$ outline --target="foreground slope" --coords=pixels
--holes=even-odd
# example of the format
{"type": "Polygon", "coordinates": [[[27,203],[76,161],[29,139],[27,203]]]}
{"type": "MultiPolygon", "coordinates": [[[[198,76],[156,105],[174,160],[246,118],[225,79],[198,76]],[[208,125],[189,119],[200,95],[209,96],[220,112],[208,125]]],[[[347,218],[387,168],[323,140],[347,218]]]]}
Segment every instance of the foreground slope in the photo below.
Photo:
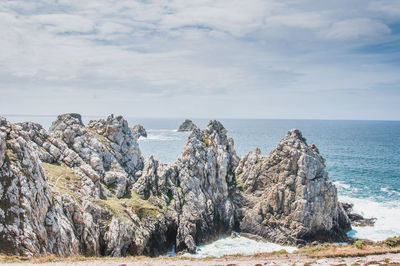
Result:
{"type": "Polygon", "coordinates": [[[48,132],[38,124],[32,123],[11,124],[2,117],[0,121],[0,252],[24,255],[54,254],[64,256],[82,254],[88,256],[158,255],[175,246],[177,251],[184,250],[194,252],[196,245],[215,239],[221,234],[229,233],[234,230],[256,234],[278,243],[301,244],[316,240],[340,241],[345,239],[345,231],[351,227],[347,216],[338,202],[336,190],[328,179],[323,160],[314,146],[308,146],[298,130],[290,131],[269,156],[262,158],[259,153],[252,153],[241,159],[236,155],[233,140],[227,137],[227,131],[219,121],[211,121],[205,130],[194,129],[180,157],[173,164],[164,164],[152,157],[143,159],[136,139],[124,118],[111,115],[106,119],[91,121],[85,127],[79,114],[66,114],[58,117],[48,132]]]}

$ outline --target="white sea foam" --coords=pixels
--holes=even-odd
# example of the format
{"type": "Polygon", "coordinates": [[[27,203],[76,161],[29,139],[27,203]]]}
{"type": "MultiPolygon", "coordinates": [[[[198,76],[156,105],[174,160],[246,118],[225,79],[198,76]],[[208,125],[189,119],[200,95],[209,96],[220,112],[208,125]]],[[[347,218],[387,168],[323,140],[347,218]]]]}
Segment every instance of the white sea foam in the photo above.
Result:
{"type": "Polygon", "coordinates": [[[332,183],[339,189],[340,192],[340,190],[347,191],[351,193],[352,192],[358,192],[359,190],[359,189],[346,183],[342,181],[336,181],[332,183]]]}
{"type": "Polygon", "coordinates": [[[145,137],[140,137],[139,140],[140,142],[155,141],[164,141],[179,140],[183,138],[187,138],[187,134],[179,132],[176,131],[178,130],[162,129],[150,129],[152,130],[147,130],[148,137],[147,135],[146,139],[145,137]]]}
{"type": "Polygon", "coordinates": [[[165,141],[174,140],[178,140],[179,138],[172,136],[170,136],[162,134],[155,135],[151,134],[148,134],[147,138],[141,137],[139,139],[140,142],[151,141],[165,141]]]}
{"type": "Polygon", "coordinates": [[[358,227],[354,226],[352,231],[347,234],[352,237],[369,239],[375,241],[380,241],[393,236],[400,236],[400,202],[379,202],[374,200],[370,198],[366,199],[359,199],[353,198],[346,196],[340,196],[339,200],[343,202],[349,202],[354,204],[353,210],[367,218],[375,218],[377,219],[374,226],[370,227],[358,227]]]}
{"type": "Polygon", "coordinates": [[[290,253],[298,249],[296,247],[284,246],[272,243],[260,241],[256,241],[242,236],[239,236],[234,238],[230,237],[222,238],[216,241],[206,245],[198,246],[196,254],[192,254],[186,253],[182,256],[202,258],[203,257],[220,257],[226,255],[234,255],[232,254],[250,255],[260,253],[278,251],[284,249],[290,253]]]}
{"type": "Polygon", "coordinates": [[[379,190],[386,193],[390,196],[396,195],[399,196],[400,194],[400,192],[393,190],[387,187],[383,187],[379,190]]]}
{"type": "Polygon", "coordinates": [[[342,181],[337,181],[333,182],[334,185],[339,188],[350,189],[350,185],[345,183],[342,181]]]}
{"type": "Polygon", "coordinates": [[[169,133],[167,132],[172,133],[179,132],[175,129],[151,129],[147,130],[148,134],[150,132],[164,132],[169,133]]]}

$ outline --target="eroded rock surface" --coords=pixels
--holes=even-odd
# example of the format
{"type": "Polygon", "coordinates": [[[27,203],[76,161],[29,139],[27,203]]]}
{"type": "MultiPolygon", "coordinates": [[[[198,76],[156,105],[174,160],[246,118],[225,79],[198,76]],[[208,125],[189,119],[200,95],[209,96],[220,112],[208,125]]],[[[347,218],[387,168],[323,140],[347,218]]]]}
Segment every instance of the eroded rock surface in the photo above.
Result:
{"type": "Polygon", "coordinates": [[[335,187],[329,180],[325,167],[324,160],[315,146],[307,144],[300,131],[291,129],[267,157],[262,157],[259,150],[250,153],[242,159],[236,171],[237,177],[243,188],[245,197],[247,201],[246,206],[243,210],[243,218],[240,223],[241,231],[259,235],[278,243],[287,244],[304,244],[308,241],[314,240],[327,241],[343,241],[347,239],[345,233],[350,227],[350,222],[342,206],[337,199],[337,191],[335,187]]]}
{"type": "Polygon", "coordinates": [[[36,255],[46,253],[54,253],[62,256],[79,254],[79,243],[75,235],[73,228],[64,215],[62,210],[56,203],[49,185],[45,179],[45,171],[28,135],[20,125],[13,125],[4,119],[0,117],[0,251],[11,254],[36,255]],[[63,240],[62,244],[56,240],[63,240]]]}
{"type": "Polygon", "coordinates": [[[233,230],[256,234],[278,243],[300,244],[308,241],[321,240],[342,240],[349,225],[348,218],[337,201],[336,189],[328,180],[323,160],[315,146],[308,146],[298,130],[290,131],[269,156],[263,159],[260,151],[253,152],[241,159],[236,155],[233,140],[227,137],[227,132],[220,122],[211,120],[205,130],[194,128],[180,157],[174,163],[164,164],[152,156],[143,159],[136,138],[125,119],[120,116],[91,121],[85,127],[79,114],[66,114],[58,117],[48,132],[38,124],[30,123],[10,124],[5,118],[0,118],[0,252],[23,255],[53,254],[63,256],[81,254],[89,256],[159,255],[175,246],[177,251],[195,251],[196,245],[215,239],[222,234],[230,234],[233,230]]]}

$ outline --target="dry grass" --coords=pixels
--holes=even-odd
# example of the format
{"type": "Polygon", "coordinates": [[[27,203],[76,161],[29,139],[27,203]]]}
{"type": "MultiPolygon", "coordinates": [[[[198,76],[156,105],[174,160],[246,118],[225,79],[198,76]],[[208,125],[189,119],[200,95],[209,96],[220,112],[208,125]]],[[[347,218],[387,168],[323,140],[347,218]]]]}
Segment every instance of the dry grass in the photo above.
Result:
{"type": "Polygon", "coordinates": [[[351,257],[372,255],[376,255],[388,253],[400,253],[400,237],[392,237],[394,238],[389,238],[383,241],[378,242],[372,245],[368,245],[359,241],[352,245],[337,246],[337,245],[326,244],[314,247],[306,247],[302,248],[295,252],[299,254],[305,254],[309,256],[314,258],[331,257],[351,257]]]}
{"type": "Polygon", "coordinates": [[[12,255],[6,255],[0,254],[0,263],[33,263],[38,264],[52,262],[70,262],[95,261],[99,260],[104,261],[117,261],[115,260],[122,261],[120,260],[127,261],[137,261],[148,260],[152,258],[144,256],[130,256],[119,258],[121,257],[91,257],[79,256],[63,257],[59,257],[52,255],[46,255],[34,257],[28,257],[12,255]]]}
{"type": "Polygon", "coordinates": [[[42,163],[45,170],[48,182],[52,188],[52,190],[61,194],[68,194],[74,197],[75,195],[74,191],[80,187],[80,181],[78,177],[73,170],[64,165],[56,164],[42,163]]]}
{"type": "Polygon", "coordinates": [[[126,212],[127,208],[131,210],[141,219],[145,217],[154,217],[158,215],[159,211],[157,207],[152,204],[147,200],[143,200],[134,190],[131,190],[129,194],[124,197],[119,199],[115,197],[109,198],[105,200],[98,200],[97,203],[98,205],[111,211],[115,215],[120,218],[125,219],[123,218],[130,219],[129,215],[126,212]]]}

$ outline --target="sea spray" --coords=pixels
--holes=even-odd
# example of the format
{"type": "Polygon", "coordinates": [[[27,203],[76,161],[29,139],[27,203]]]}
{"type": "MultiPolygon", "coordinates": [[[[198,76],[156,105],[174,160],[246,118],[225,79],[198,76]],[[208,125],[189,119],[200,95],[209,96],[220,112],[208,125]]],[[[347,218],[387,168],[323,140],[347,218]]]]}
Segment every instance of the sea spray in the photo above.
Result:
{"type": "Polygon", "coordinates": [[[278,244],[267,242],[253,240],[242,236],[238,236],[236,237],[225,237],[206,245],[202,245],[197,247],[196,254],[185,253],[183,256],[186,257],[194,257],[198,258],[207,257],[220,257],[226,255],[232,255],[236,254],[245,255],[250,255],[260,253],[265,253],[283,250],[285,250],[290,253],[298,249],[295,247],[278,245],[278,244]]]}
{"type": "Polygon", "coordinates": [[[339,201],[344,202],[348,202],[354,204],[353,208],[354,212],[359,213],[367,218],[376,218],[375,226],[369,226],[361,227],[353,226],[353,230],[347,233],[351,237],[365,239],[369,239],[375,241],[380,241],[385,239],[389,237],[396,236],[400,235],[400,228],[399,224],[400,218],[400,202],[379,202],[371,198],[361,199],[354,198],[347,196],[339,196],[339,201]]]}

